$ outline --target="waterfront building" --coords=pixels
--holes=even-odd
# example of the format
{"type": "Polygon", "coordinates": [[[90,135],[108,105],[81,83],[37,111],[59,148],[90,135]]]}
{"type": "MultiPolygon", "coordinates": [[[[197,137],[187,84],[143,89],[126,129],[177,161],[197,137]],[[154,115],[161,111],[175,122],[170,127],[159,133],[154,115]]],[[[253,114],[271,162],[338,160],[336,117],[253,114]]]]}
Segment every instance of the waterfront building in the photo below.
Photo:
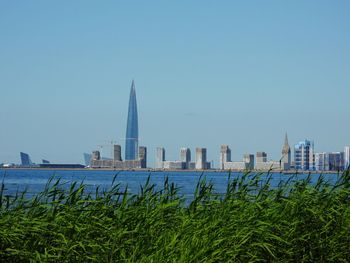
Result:
{"type": "Polygon", "coordinates": [[[87,153],[83,153],[84,158],[84,162],[86,166],[90,166],[90,162],[92,158],[92,154],[87,153]]]}
{"type": "Polygon", "coordinates": [[[302,170],[306,171],[311,170],[315,170],[315,164],[314,147],[314,143],[308,140],[300,141],[300,142],[294,146],[294,155],[295,169],[298,170],[302,170]]]}
{"type": "Polygon", "coordinates": [[[281,161],[283,168],[283,170],[289,170],[291,166],[291,150],[288,141],[288,137],[286,132],[284,144],[282,150],[282,156],[281,161]]]}
{"type": "Polygon", "coordinates": [[[281,161],[267,161],[267,153],[265,152],[257,152],[256,154],[256,158],[255,169],[258,170],[266,171],[271,170],[283,170],[282,163],[281,161]]]}
{"type": "Polygon", "coordinates": [[[119,156],[118,149],[120,147],[116,147],[117,149],[115,156],[117,158],[113,159],[101,158],[100,153],[99,151],[94,151],[92,155],[92,158],[90,162],[90,167],[94,168],[123,169],[134,169],[147,168],[147,148],[143,146],[140,146],[138,152],[138,159],[136,160],[129,160],[121,161],[120,159],[118,160],[119,156]]]}
{"type": "Polygon", "coordinates": [[[265,162],[256,162],[255,167],[256,170],[266,171],[273,170],[282,170],[281,163],[280,161],[267,161],[265,162]]]}
{"type": "Polygon", "coordinates": [[[254,155],[248,154],[244,154],[243,159],[243,161],[231,161],[231,152],[230,148],[226,145],[222,145],[221,147],[220,154],[220,160],[219,169],[226,170],[237,170],[241,171],[246,170],[253,170],[254,168],[254,155]]]}
{"type": "Polygon", "coordinates": [[[44,164],[39,164],[39,166],[37,167],[48,169],[81,169],[85,168],[85,165],[79,164],[59,164],[43,163],[44,164]]]}
{"type": "Polygon", "coordinates": [[[228,145],[221,145],[220,154],[220,159],[219,168],[221,169],[225,169],[225,163],[231,162],[231,150],[228,145]]]}
{"type": "Polygon", "coordinates": [[[208,169],[207,158],[207,153],[206,148],[196,148],[196,161],[195,168],[199,170],[208,169]]]}
{"type": "Polygon", "coordinates": [[[179,170],[186,169],[186,162],[178,161],[164,161],[163,164],[163,168],[166,169],[175,170],[179,170]]]}
{"type": "Polygon", "coordinates": [[[121,146],[119,145],[114,145],[113,150],[114,155],[113,158],[116,161],[122,161],[121,154],[121,146]]]}
{"type": "Polygon", "coordinates": [[[247,163],[243,162],[245,161],[236,162],[238,161],[234,162],[230,161],[232,162],[226,162],[222,165],[224,165],[222,169],[227,170],[235,170],[242,171],[247,169],[247,163]]]}
{"type": "Polygon", "coordinates": [[[191,162],[189,163],[188,164],[188,168],[187,169],[191,170],[195,170],[196,168],[196,163],[195,162],[191,162]]]}
{"type": "Polygon", "coordinates": [[[257,152],[256,155],[256,162],[259,163],[267,162],[267,153],[265,152],[257,152]]]}
{"type": "Polygon", "coordinates": [[[325,171],[329,170],[329,156],[326,152],[323,152],[319,153],[315,153],[315,169],[318,171],[325,171]]]}
{"type": "Polygon", "coordinates": [[[50,164],[50,161],[43,159],[42,160],[42,164],[50,164]]]}
{"type": "Polygon", "coordinates": [[[134,80],[132,82],[129,100],[128,114],[127,123],[126,135],[125,154],[125,160],[136,160],[138,156],[138,117],[137,108],[136,93],[135,89],[134,80]]]}
{"type": "Polygon", "coordinates": [[[315,156],[315,166],[316,170],[321,171],[339,171],[344,169],[344,152],[333,152],[329,153],[323,152],[321,153],[316,153],[315,156]]]}
{"type": "Polygon", "coordinates": [[[22,152],[20,152],[21,164],[23,166],[29,166],[33,164],[31,161],[29,154],[22,152]]]}
{"type": "Polygon", "coordinates": [[[144,146],[140,146],[139,149],[139,159],[141,163],[141,168],[147,168],[147,148],[144,146]]]}
{"type": "Polygon", "coordinates": [[[350,148],[349,146],[345,146],[344,149],[344,167],[345,169],[349,169],[350,163],[350,148]]]}
{"type": "Polygon", "coordinates": [[[156,150],[156,157],[155,168],[158,169],[162,169],[163,167],[163,162],[165,162],[165,149],[161,147],[157,147],[156,150]]]}
{"type": "Polygon", "coordinates": [[[180,161],[185,163],[185,165],[184,169],[188,169],[189,168],[189,164],[191,161],[191,152],[189,148],[181,148],[180,151],[180,161]]]}
{"type": "Polygon", "coordinates": [[[92,154],[91,160],[96,161],[96,160],[100,160],[101,158],[100,151],[93,151],[92,154]]]}
{"type": "MultiPolygon", "coordinates": [[[[83,156],[84,156],[84,160],[85,166],[90,166],[90,163],[92,159],[93,155],[94,154],[84,153],[83,156]]],[[[98,150],[95,154],[95,157],[93,158],[98,158],[102,160],[113,160],[110,158],[102,157],[100,152],[98,150]]]]}
{"type": "Polygon", "coordinates": [[[254,160],[254,155],[252,154],[244,154],[243,158],[243,162],[246,164],[246,168],[245,169],[249,170],[253,170],[255,165],[254,160]]]}
{"type": "Polygon", "coordinates": [[[344,152],[331,152],[333,153],[329,153],[329,171],[339,171],[344,169],[344,152]]]}

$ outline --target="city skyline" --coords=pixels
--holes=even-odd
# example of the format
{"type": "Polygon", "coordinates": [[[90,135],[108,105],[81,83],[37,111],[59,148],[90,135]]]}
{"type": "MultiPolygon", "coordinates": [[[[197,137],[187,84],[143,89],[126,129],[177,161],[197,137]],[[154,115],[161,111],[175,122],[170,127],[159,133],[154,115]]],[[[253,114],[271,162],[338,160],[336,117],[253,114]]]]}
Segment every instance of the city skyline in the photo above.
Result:
{"type": "MultiPolygon", "coordinates": [[[[0,3],[0,31],[2,38],[0,45],[0,82],[2,101],[0,105],[0,162],[20,162],[19,152],[29,152],[33,162],[39,163],[42,158],[58,163],[82,163],[82,153],[95,151],[96,147],[112,140],[124,146],[130,81],[136,78],[139,111],[139,145],[146,145],[152,154],[159,145],[167,148],[167,159],[174,160],[178,158],[178,148],[188,147],[194,152],[197,147],[207,147],[207,160],[218,162],[217,152],[221,144],[232,146],[232,160],[240,160],[243,153],[266,151],[272,160],[280,157],[280,142],[287,130],[291,146],[305,138],[311,138],[315,143],[315,152],[343,151],[344,145],[350,145],[348,115],[350,51],[349,16],[350,5],[349,1],[300,1],[286,4],[274,1],[228,2],[217,4],[207,2],[195,3],[174,2],[165,4],[155,1],[144,3],[120,3],[96,4],[86,1],[58,3],[28,2],[18,4],[8,1],[0,3]]],[[[154,158],[150,154],[150,166],[154,166],[154,158]]]]}

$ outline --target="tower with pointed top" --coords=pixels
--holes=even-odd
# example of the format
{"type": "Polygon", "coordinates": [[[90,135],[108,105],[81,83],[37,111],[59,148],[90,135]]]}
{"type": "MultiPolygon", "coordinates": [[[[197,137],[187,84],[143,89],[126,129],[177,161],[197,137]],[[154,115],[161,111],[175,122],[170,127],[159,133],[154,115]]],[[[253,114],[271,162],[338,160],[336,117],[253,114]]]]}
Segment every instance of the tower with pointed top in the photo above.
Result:
{"type": "Polygon", "coordinates": [[[289,170],[291,166],[291,154],[290,145],[289,147],[287,132],[285,135],[285,139],[284,144],[282,150],[282,155],[281,162],[283,170],[289,170]]]}
{"type": "Polygon", "coordinates": [[[126,137],[125,156],[125,160],[136,160],[138,157],[138,116],[137,109],[136,94],[134,80],[132,82],[129,100],[128,116],[127,121],[126,137]]]}

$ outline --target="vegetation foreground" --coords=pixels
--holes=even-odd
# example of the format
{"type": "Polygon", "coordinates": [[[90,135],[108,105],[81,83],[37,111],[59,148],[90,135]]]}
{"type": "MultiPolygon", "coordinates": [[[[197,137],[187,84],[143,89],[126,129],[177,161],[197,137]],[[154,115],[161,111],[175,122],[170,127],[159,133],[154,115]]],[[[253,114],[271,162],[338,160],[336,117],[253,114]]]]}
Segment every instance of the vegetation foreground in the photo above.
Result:
{"type": "Polygon", "coordinates": [[[174,185],[165,180],[163,187],[160,191],[148,182],[142,187],[137,195],[128,194],[127,190],[123,191],[114,182],[109,191],[96,190],[92,195],[84,185],[72,184],[69,190],[64,190],[60,181],[49,181],[45,191],[28,200],[23,193],[11,198],[4,195],[4,184],[0,190],[0,262],[26,262],[30,261],[59,262],[87,262],[91,261],[104,262],[286,262],[350,262],[350,181],[349,170],[340,176],[336,184],[330,185],[322,177],[315,183],[311,184],[311,174],[306,180],[298,181],[290,180],[274,188],[270,188],[270,180],[262,181],[259,175],[246,174],[242,177],[231,180],[224,195],[216,195],[211,184],[202,180],[198,183],[192,203],[186,203],[174,185]]]}

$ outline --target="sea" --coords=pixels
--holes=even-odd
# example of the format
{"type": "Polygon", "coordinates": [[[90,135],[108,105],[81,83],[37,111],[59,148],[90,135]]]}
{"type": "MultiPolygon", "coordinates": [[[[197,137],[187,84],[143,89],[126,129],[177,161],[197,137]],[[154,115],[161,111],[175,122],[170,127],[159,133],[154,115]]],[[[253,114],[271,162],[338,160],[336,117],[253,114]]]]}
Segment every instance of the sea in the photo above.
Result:
{"type": "MultiPolygon", "coordinates": [[[[204,180],[213,184],[214,192],[218,194],[225,193],[228,182],[235,178],[243,176],[243,173],[236,173],[217,171],[153,171],[124,171],[102,170],[91,170],[87,169],[79,170],[54,170],[32,169],[0,169],[0,184],[4,184],[3,191],[3,195],[13,196],[17,193],[25,192],[28,197],[34,196],[44,190],[51,178],[51,184],[60,179],[60,186],[67,190],[73,182],[82,183],[86,186],[87,191],[95,192],[97,187],[101,191],[110,189],[112,185],[119,184],[120,189],[123,190],[127,187],[129,193],[135,194],[139,193],[142,186],[144,186],[147,180],[152,184],[154,184],[156,189],[162,189],[166,178],[178,188],[179,194],[185,198],[192,199],[197,185],[200,180],[204,180]]],[[[265,173],[260,175],[262,182],[270,177],[270,183],[271,187],[277,187],[279,184],[288,180],[302,180],[308,177],[309,174],[301,173],[296,174],[274,173],[265,173]]],[[[336,174],[323,174],[324,179],[331,184],[335,183],[340,175],[336,174]]],[[[311,183],[316,183],[321,174],[311,173],[311,183]]],[[[256,173],[251,173],[249,176],[253,177],[256,173]]]]}

